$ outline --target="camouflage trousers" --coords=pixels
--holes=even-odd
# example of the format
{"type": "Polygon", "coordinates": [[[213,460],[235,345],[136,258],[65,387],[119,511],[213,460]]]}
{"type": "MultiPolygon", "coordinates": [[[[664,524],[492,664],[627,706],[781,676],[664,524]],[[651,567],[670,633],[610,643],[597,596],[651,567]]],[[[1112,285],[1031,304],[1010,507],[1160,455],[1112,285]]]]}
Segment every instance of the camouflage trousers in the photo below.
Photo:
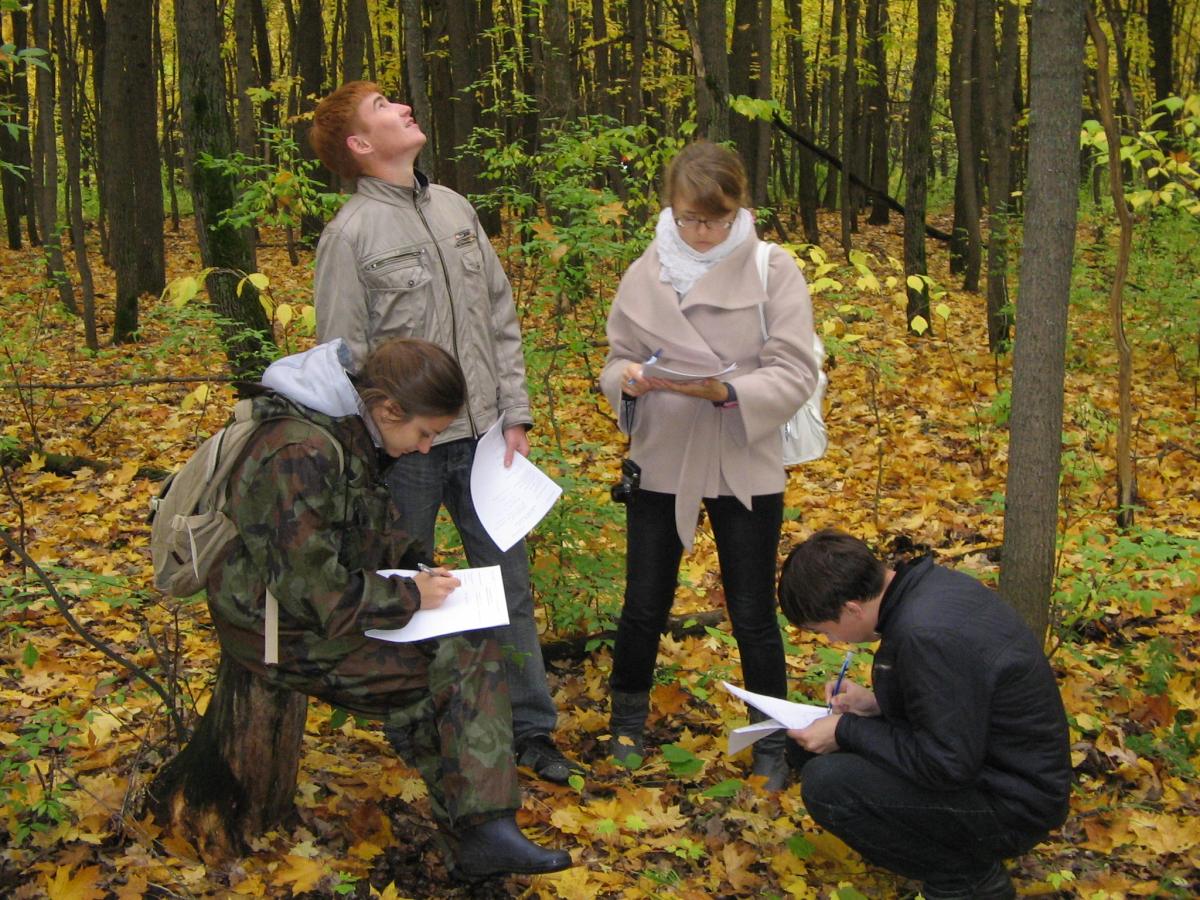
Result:
{"type": "Polygon", "coordinates": [[[512,724],[507,682],[500,647],[488,629],[409,644],[391,644],[373,640],[370,656],[387,656],[387,675],[375,680],[364,670],[359,678],[347,678],[349,666],[341,666],[337,686],[326,684],[307,692],[354,713],[383,720],[385,734],[402,759],[419,771],[426,785],[436,819],[450,829],[468,827],[516,810],[520,805],[520,795],[512,749],[512,724]]]}

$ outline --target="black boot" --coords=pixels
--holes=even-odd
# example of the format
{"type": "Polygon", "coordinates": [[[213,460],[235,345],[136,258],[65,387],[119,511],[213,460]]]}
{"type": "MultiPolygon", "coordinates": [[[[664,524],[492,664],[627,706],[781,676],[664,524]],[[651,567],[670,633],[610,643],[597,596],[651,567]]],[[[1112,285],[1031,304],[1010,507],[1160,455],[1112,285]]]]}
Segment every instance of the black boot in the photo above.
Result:
{"type": "Polygon", "coordinates": [[[931,877],[922,885],[922,893],[929,900],[1015,900],[1016,890],[1010,876],[1002,862],[996,862],[987,872],[973,877],[953,876],[943,878],[931,877]]]}
{"type": "Polygon", "coordinates": [[[544,848],[528,840],[518,827],[512,815],[506,815],[463,830],[459,833],[455,875],[467,879],[476,879],[505,874],[534,874],[554,872],[569,868],[573,863],[567,851],[544,848]]]}
{"type": "MultiPolygon", "coordinates": [[[[786,756],[787,734],[783,731],[778,731],[761,738],[752,745],[753,759],[751,775],[766,777],[762,788],[768,792],[777,792],[783,790],[787,785],[790,772],[786,756]]],[[[750,717],[752,722],[760,721],[768,717],[751,708],[750,717]]]]}
{"type": "Polygon", "coordinates": [[[649,707],[649,692],[629,692],[613,690],[611,700],[609,754],[624,766],[630,767],[640,764],[640,760],[645,758],[644,729],[649,707]],[[640,758],[636,762],[631,758],[635,755],[640,758]]]}

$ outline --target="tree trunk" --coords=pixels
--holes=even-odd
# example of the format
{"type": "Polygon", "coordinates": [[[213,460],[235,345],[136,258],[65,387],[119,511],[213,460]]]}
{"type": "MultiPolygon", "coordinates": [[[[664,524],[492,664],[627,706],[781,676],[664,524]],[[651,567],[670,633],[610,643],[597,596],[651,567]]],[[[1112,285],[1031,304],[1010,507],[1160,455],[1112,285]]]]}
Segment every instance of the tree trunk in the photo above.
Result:
{"type": "Polygon", "coordinates": [[[450,52],[452,131],[451,151],[446,162],[454,173],[453,180],[456,190],[465,195],[479,191],[479,158],[473,154],[465,154],[460,149],[470,138],[478,120],[479,110],[476,95],[472,85],[482,72],[478,58],[478,43],[481,39],[476,28],[474,4],[465,0],[451,0],[448,4],[447,26],[450,52]]]}
{"type": "Polygon", "coordinates": [[[867,45],[867,58],[873,71],[873,82],[865,94],[867,125],[870,135],[871,154],[869,180],[874,190],[869,224],[886,225],[889,221],[889,207],[885,199],[889,192],[889,105],[886,58],[884,38],[889,28],[888,4],[884,0],[869,0],[866,19],[867,45]]]}
{"type": "Polygon", "coordinates": [[[252,0],[234,0],[234,35],[236,66],[235,71],[237,122],[237,150],[248,158],[257,156],[255,104],[250,99],[249,92],[252,88],[259,87],[253,56],[254,31],[252,0]]]}
{"type": "MultiPolygon", "coordinates": [[[[29,153],[27,139],[28,117],[28,94],[26,74],[23,69],[4,66],[0,68],[0,96],[11,99],[11,110],[14,117],[24,117],[16,129],[0,127],[0,160],[8,165],[0,166],[0,191],[3,195],[3,203],[8,245],[11,250],[19,250],[22,246],[21,219],[27,208],[28,174],[22,175],[19,171],[20,167],[29,168],[29,153]],[[24,90],[23,99],[19,94],[24,90]]],[[[26,17],[24,12],[14,9],[12,15],[13,50],[18,53],[25,48],[26,17]]],[[[29,225],[34,226],[32,216],[29,225]]]]}
{"type": "MultiPolygon", "coordinates": [[[[297,110],[300,116],[295,125],[293,135],[302,158],[313,162],[316,158],[307,138],[312,119],[307,114],[315,107],[316,101],[325,91],[325,71],[323,58],[324,44],[324,32],[321,0],[300,0],[297,14],[295,44],[297,72],[300,77],[300,94],[297,100],[297,110]]],[[[316,241],[325,224],[316,213],[306,211],[301,217],[301,232],[307,240],[316,241]]],[[[333,187],[333,174],[320,165],[317,176],[325,188],[333,187]]]]}
{"type": "MultiPolygon", "coordinates": [[[[1132,352],[1124,330],[1123,290],[1129,267],[1133,234],[1133,221],[1126,202],[1119,161],[1115,156],[1110,156],[1108,168],[1110,188],[1120,227],[1118,255],[1110,293],[1110,314],[1118,356],[1119,370],[1118,379],[1119,421],[1116,452],[1118,505],[1117,522],[1122,529],[1133,526],[1137,500],[1136,476],[1131,448],[1132,420],[1132,352]]],[[[1096,85],[1101,117],[1110,148],[1120,147],[1120,132],[1113,109],[1112,86],[1108,68],[1108,42],[1092,10],[1089,6],[1086,11],[1088,27],[1097,54],[1096,85]]]]}
{"type": "Polygon", "coordinates": [[[1001,28],[1000,47],[997,54],[995,39],[995,0],[978,0],[978,26],[979,66],[988,160],[987,318],[989,350],[1000,353],[1009,343],[1012,320],[1008,292],[1008,230],[1010,211],[1013,109],[1012,100],[1019,55],[1019,8],[1014,0],[1001,0],[1001,28]]]}
{"type": "MultiPolygon", "coordinates": [[[[754,96],[755,39],[755,28],[759,7],[758,0],[735,0],[733,7],[732,36],[729,45],[728,96],[754,96]]],[[[756,137],[751,120],[735,112],[730,117],[729,129],[730,139],[749,168],[754,157],[756,137]]],[[[752,197],[754,187],[751,183],[752,197]]]]}
{"type": "MultiPolygon", "coordinates": [[[[251,0],[253,26],[255,36],[258,84],[265,87],[272,84],[273,74],[270,39],[263,0],[251,0]]],[[[277,100],[269,98],[261,107],[260,118],[262,125],[278,125],[278,115],[277,100]]]]}
{"type": "Polygon", "coordinates": [[[93,352],[100,350],[96,325],[94,281],[87,250],[80,181],[81,173],[81,128],[75,110],[76,91],[78,80],[75,61],[66,37],[63,0],[56,0],[53,26],[58,53],[60,93],[60,110],[63,132],[63,142],[66,159],[66,183],[70,198],[69,219],[73,253],[80,283],[86,346],[93,352]]]}
{"type": "MultiPolygon", "coordinates": [[[[155,0],[154,25],[154,41],[156,66],[159,89],[159,105],[162,112],[162,119],[160,144],[164,167],[165,180],[168,191],[171,226],[173,232],[178,234],[180,227],[180,209],[178,200],[177,155],[175,140],[177,108],[172,102],[173,96],[168,92],[166,76],[167,67],[163,54],[163,44],[161,36],[160,0],[155,0]]],[[[172,72],[177,68],[172,65],[172,72]]]]}
{"type": "Polygon", "coordinates": [[[976,144],[972,87],[975,79],[975,43],[976,21],[975,0],[960,0],[955,5],[952,31],[953,41],[950,96],[957,150],[955,219],[953,231],[960,251],[964,290],[978,291],[981,266],[981,247],[980,214],[977,190],[979,148],[976,144]]]}
{"type": "Polygon", "coordinates": [[[1151,53],[1150,70],[1155,92],[1155,101],[1159,102],[1175,94],[1173,68],[1173,36],[1174,5],[1173,0],[1146,0],[1146,24],[1151,53]]]}
{"type": "Polygon", "coordinates": [[[641,124],[643,115],[642,79],[647,48],[646,9],[644,0],[628,0],[627,5],[628,22],[627,26],[631,41],[629,57],[629,68],[628,85],[626,93],[626,121],[632,125],[641,124]]]}
{"type": "MultiPolygon", "coordinates": [[[[924,238],[933,95],[937,60],[937,24],[938,0],[917,0],[918,18],[917,49],[913,73],[913,85],[910,97],[905,156],[905,175],[904,256],[906,278],[927,273],[924,238]]],[[[930,306],[928,287],[923,284],[918,288],[908,284],[907,289],[907,317],[910,324],[917,315],[929,322],[930,306]]]]}
{"type": "MultiPolygon", "coordinates": [[[[759,11],[753,30],[756,37],[755,46],[755,62],[757,76],[753,83],[754,97],[760,100],[772,100],[772,35],[773,31],[772,0],[761,0],[759,11]]],[[[746,160],[750,170],[752,201],[758,208],[769,205],[768,190],[769,186],[772,138],[771,122],[767,119],[759,119],[752,123],[753,155],[746,160]]]]}
{"type": "Polygon", "coordinates": [[[401,0],[404,26],[404,61],[408,92],[407,102],[412,108],[415,119],[424,128],[432,128],[427,69],[424,47],[424,35],[421,12],[421,0],[401,0]]]}
{"type": "Polygon", "coordinates": [[[705,137],[714,142],[721,142],[730,139],[730,119],[728,103],[729,89],[729,62],[726,41],[726,6],[724,0],[683,0],[682,5],[691,42],[696,81],[697,125],[696,137],[705,137]]]}
{"type": "Polygon", "coordinates": [[[255,381],[271,358],[267,346],[273,343],[270,326],[255,289],[246,282],[239,295],[237,285],[245,273],[256,270],[252,240],[243,230],[220,222],[223,213],[235,204],[235,186],[232,178],[196,163],[203,152],[217,158],[229,157],[234,142],[221,70],[219,25],[213,0],[175,0],[176,22],[179,52],[179,72],[185,157],[193,192],[197,237],[203,265],[215,269],[206,282],[210,299],[227,324],[222,325],[224,345],[234,374],[255,381]]]}
{"type": "Polygon", "coordinates": [[[202,720],[186,746],[158,772],[147,790],[147,803],[157,822],[193,845],[210,864],[246,854],[248,840],[279,824],[293,809],[308,697],[273,685],[239,667],[222,653],[212,697],[202,720]]]}
{"type": "Polygon", "coordinates": [[[370,22],[366,0],[346,0],[346,22],[343,40],[342,67],[342,82],[361,80],[363,75],[364,57],[370,29],[370,22]]]}
{"type": "Polygon", "coordinates": [[[1009,459],[1000,590],[1040,638],[1046,633],[1054,574],[1063,409],[1066,329],[1075,236],[1079,177],[1078,154],[1083,82],[1083,3],[1079,0],[1036,0],[1032,4],[1030,51],[1029,171],[1014,350],[1009,459]]]}
{"type": "MultiPolygon", "coordinates": [[[[827,138],[827,146],[836,153],[841,143],[841,104],[839,98],[839,86],[842,79],[837,63],[840,52],[840,37],[842,30],[842,0],[833,0],[829,48],[829,57],[825,67],[824,84],[824,103],[828,125],[827,138]]],[[[823,205],[830,210],[837,207],[840,179],[833,169],[827,169],[823,205]]],[[[843,159],[843,164],[849,163],[843,159]]]]}
{"type": "Polygon", "coordinates": [[[561,125],[575,116],[577,104],[575,87],[571,72],[571,54],[567,0],[544,0],[542,7],[543,19],[541,36],[542,68],[543,76],[540,83],[539,102],[543,125],[561,125]]]}
{"type": "Polygon", "coordinates": [[[858,132],[856,111],[858,90],[857,83],[857,59],[858,49],[857,30],[859,6],[858,0],[846,0],[845,16],[846,30],[846,60],[843,84],[843,131],[841,184],[840,189],[841,211],[841,242],[844,253],[848,256],[852,249],[852,233],[857,230],[857,191],[852,190],[850,178],[855,156],[854,149],[858,132]]]}
{"type": "MultiPolygon", "coordinates": [[[[800,32],[800,24],[803,20],[803,8],[801,0],[788,0],[788,15],[793,31],[790,37],[790,51],[796,130],[811,140],[811,108],[804,49],[800,32]]],[[[816,213],[818,203],[814,156],[806,147],[799,147],[797,158],[798,204],[806,242],[819,246],[820,236],[816,213]]]]}
{"type": "Polygon", "coordinates": [[[102,162],[104,166],[110,238],[110,263],[116,275],[116,312],[112,341],[117,344],[135,339],[138,327],[138,304],[141,293],[160,294],[166,282],[162,228],[162,192],[158,141],[150,0],[110,0],[107,10],[104,91],[101,107],[102,162]]]}

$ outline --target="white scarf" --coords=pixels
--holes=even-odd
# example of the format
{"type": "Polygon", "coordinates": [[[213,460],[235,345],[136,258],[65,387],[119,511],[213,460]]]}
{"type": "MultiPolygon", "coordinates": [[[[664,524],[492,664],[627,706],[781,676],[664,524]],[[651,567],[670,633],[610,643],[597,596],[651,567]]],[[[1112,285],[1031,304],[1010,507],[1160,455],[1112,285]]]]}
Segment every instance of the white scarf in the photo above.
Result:
{"type": "Polygon", "coordinates": [[[682,238],[675,223],[672,207],[666,207],[660,214],[656,227],[656,245],[660,263],[660,281],[671,284],[681,299],[705,273],[717,263],[732,253],[738,246],[755,233],[753,217],[748,209],[740,208],[726,240],[705,252],[699,252],[690,247],[682,238]]]}

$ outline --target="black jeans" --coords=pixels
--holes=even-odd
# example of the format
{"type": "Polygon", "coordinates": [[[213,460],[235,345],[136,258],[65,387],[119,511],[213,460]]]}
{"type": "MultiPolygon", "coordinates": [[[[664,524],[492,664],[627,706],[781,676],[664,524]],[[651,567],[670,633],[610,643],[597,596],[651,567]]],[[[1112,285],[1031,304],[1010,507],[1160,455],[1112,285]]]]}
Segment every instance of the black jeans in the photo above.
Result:
{"type": "MultiPolygon", "coordinates": [[[[751,691],[786,698],[786,681],[783,646],[776,616],[775,577],[783,507],[783,493],[754,496],[749,511],[733,496],[704,500],[713,529],[729,615],[741,656],[745,687],[751,691]]],[[[626,589],[613,656],[612,689],[625,692],[646,692],[652,685],[657,649],[673,603],[683,547],[677,534],[673,495],[637,489],[627,505],[627,544],[626,589]]]]}
{"type": "Polygon", "coordinates": [[[1025,853],[1046,836],[1045,832],[1017,829],[1001,820],[986,795],[976,790],[935,791],[923,788],[857,755],[843,751],[812,758],[801,772],[802,794],[805,807],[816,822],[834,834],[875,865],[946,890],[965,890],[978,881],[996,862],[1025,853]]]}

